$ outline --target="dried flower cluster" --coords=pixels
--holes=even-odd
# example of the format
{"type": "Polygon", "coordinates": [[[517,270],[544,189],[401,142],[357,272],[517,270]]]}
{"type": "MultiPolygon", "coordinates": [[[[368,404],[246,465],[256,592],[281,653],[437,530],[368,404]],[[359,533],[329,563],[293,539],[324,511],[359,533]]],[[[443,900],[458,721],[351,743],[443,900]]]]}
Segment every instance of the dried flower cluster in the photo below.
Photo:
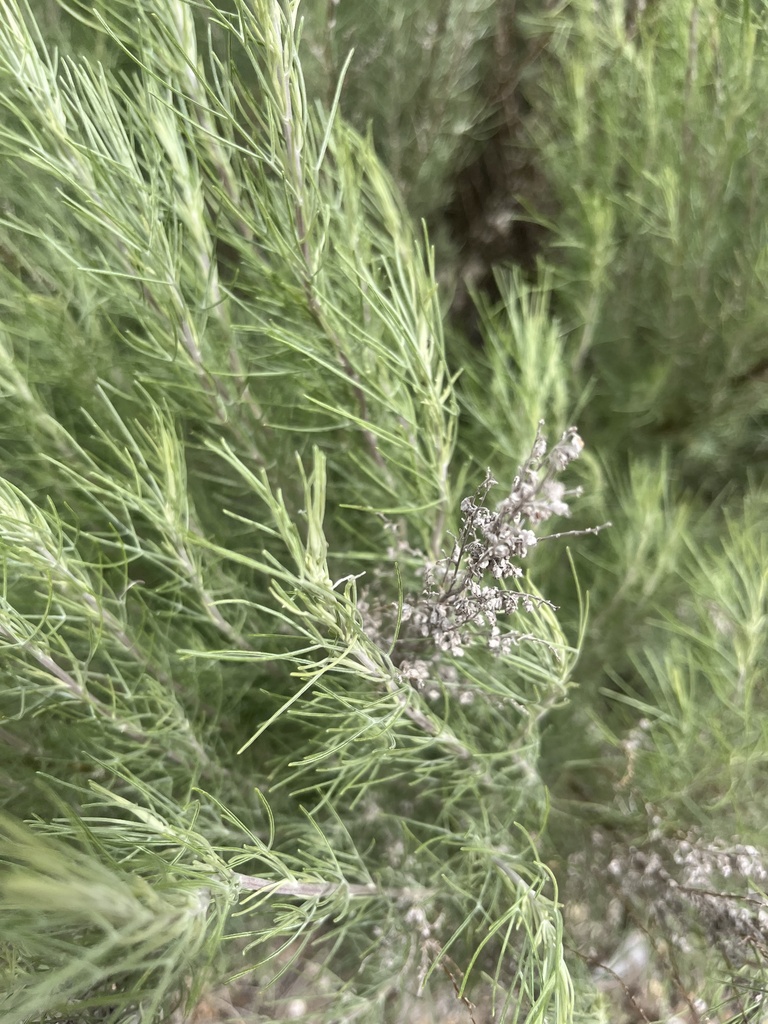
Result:
{"type": "Polygon", "coordinates": [[[724,1020],[728,1013],[740,1011],[742,990],[724,988],[721,993],[722,1005],[715,1009],[694,994],[701,988],[702,949],[718,953],[724,968],[764,972],[768,967],[768,903],[764,895],[768,866],[756,847],[738,842],[708,841],[693,832],[675,838],[661,834],[662,819],[650,811],[651,840],[642,847],[615,842],[611,834],[599,829],[592,831],[591,852],[581,851],[569,858],[566,902],[570,932],[583,958],[592,965],[596,985],[624,1006],[625,1020],[644,1021],[661,1018],[669,1021],[724,1020]],[[598,915],[588,907],[601,907],[598,915]]]}
{"type": "Polygon", "coordinates": [[[622,902],[633,914],[637,911],[660,928],[666,940],[683,953],[692,953],[692,936],[699,934],[709,948],[718,949],[726,962],[737,965],[768,965],[768,904],[763,893],[768,874],[768,867],[755,846],[740,843],[710,842],[690,833],[683,838],[660,838],[648,849],[614,847],[604,875],[614,880],[622,902]]]}
{"type": "MultiPolygon", "coordinates": [[[[554,515],[567,516],[570,511],[565,499],[581,493],[579,488],[568,492],[556,478],[583,450],[583,442],[575,428],[570,428],[549,452],[540,427],[530,455],[516,476],[509,494],[493,510],[486,505],[490,490],[497,482],[489,472],[476,494],[461,501],[462,524],[451,554],[426,570],[424,590],[416,600],[403,602],[400,641],[429,641],[437,651],[460,657],[468,645],[481,638],[495,653],[508,653],[525,635],[515,630],[503,630],[499,620],[522,609],[530,612],[538,604],[550,604],[542,598],[506,587],[506,581],[519,579],[523,572],[518,563],[538,541],[533,529],[554,515]]],[[[400,666],[404,676],[419,686],[430,674],[427,661],[405,660],[400,666]]]]}

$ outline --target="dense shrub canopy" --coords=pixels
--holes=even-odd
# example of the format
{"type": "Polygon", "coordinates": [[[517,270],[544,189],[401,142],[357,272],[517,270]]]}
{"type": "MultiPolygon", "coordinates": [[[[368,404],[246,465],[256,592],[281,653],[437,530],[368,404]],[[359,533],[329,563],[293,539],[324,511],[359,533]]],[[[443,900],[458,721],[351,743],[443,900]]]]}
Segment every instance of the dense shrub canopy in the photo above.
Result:
{"type": "Polygon", "coordinates": [[[0,772],[0,1022],[131,1022],[224,1020],[553,1022],[758,1020],[765,986],[768,854],[760,785],[766,734],[765,366],[766,28],[762,6],[705,1],[568,3],[242,0],[125,0],[69,4],[0,0],[0,558],[0,772]]]}

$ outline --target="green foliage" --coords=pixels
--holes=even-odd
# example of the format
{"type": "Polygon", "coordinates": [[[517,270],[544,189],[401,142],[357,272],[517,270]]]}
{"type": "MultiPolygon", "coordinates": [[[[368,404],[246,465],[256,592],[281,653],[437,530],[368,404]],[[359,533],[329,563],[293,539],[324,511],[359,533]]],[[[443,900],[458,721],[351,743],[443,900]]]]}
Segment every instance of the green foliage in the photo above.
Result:
{"type": "Polygon", "coordinates": [[[717,839],[718,809],[727,807],[735,833],[747,841],[764,841],[765,823],[752,791],[756,762],[761,760],[766,741],[762,686],[765,674],[765,617],[768,606],[767,554],[762,526],[766,511],[765,490],[751,487],[742,504],[726,513],[722,539],[714,548],[695,547],[684,560],[686,593],[674,613],[668,612],[658,626],[667,636],[662,652],[648,653],[637,669],[653,701],[643,703],[641,709],[650,719],[647,742],[640,746],[637,769],[645,779],[644,796],[669,823],[683,821],[693,810],[707,839],[717,839]]]}
{"type": "Polygon", "coordinates": [[[623,3],[608,0],[597,13],[589,2],[570,3],[566,12],[528,20],[529,31],[546,39],[548,68],[530,84],[530,133],[558,210],[551,239],[559,313],[572,335],[572,364],[581,374],[598,380],[583,426],[606,427],[617,451],[654,451],[666,443],[676,452],[678,471],[713,497],[740,465],[764,464],[765,456],[765,259],[765,90],[768,73],[764,13],[758,4],[725,5],[714,0],[649,4],[628,28],[623,3]]]}
{"type": "MultiPolygon", "coordinates": [[[[3,791],[7,814],[2,843],[3,990],[0,1020],[153,1020],[191,1003],[220,952],[225,931],[266,986],[298,962],[322,975],[325,1004],[304,1009],[309,1019],[405,1019],[422,992],[449,1006],[476,1004],[506,1020],[569,1019],[573,1003],[555,881],[536,849],[548,802],[537,768],[542,717],[565,698],[576,654],[550,607],[527,582],[519,614],[528,640],[495,655],[484,643],[453,653],[435,648],[428,632],[407,642],[398,636],[405,600],[419,598],[425,573],[454,544],[462,475],[485,473],[454,460],[458,406],[447,364],[431,254],[414,232],[371,143],[340,119],[336,98],[324,109],[308,100],[298,50],[298,7],[269,1],[230,6],[129,2],[76,10],[87,52],[107,55],[106,64],[50,49],[29,6],[3,0],[0,23],[0,130],[4,199],[0,228],[3,320],[2,519],[3,791]],[[432,682],[420,688],[405,671],[416,655],[432,682]]],[[[538,428],[532,418],[497,465],[507,489],[538,428]]],[[[276,995],[264,1012],[289,1014],[276,995]]]]}
{"type": "Polygon", "coordinates": [[[344,114],[361,132],[371,128],[373,142],[416,215],[425,217],[440,209],[451,194],[451,177],[477,148],[478,137],[487,133],[496,110],[488,108],[486,83],[499,56],[499,41],[515,7],[507,0],[436,0],[410,5],[388,0],[366,7],[364,17],[356,4],[323,0],[310,0],[301,7],[307,22],[304,31],[304,66],[316,94],[330,99],[343,68],[344,82],[341,103],[344,114]]]}
{"type": "Polygon", "coordinates": [[[478,295],[477,300],[482,349],[474,352],[468,344],[462,348],[460,356],[463,369],[460,381],[462,408],[466,410],[468,424],[463,436],[468,455],[475,457],[480,466],[492,464],[499,458],[514,459],[541,422],[569,423],[574,411],[567,378],[562,374],[565,335],[550,313],[551,282],[545,277],[537,287],[527,285],[520,274],[498,271],[497,282],[501,298],[495,307],[478,295]]]}
{"type": "MultiPolygon", "coordinates": [[[[762,234],[764,83],[768,60],[765,14],[757,5],[690,2],[638,5],[573,3],[565,9],[526,17],[526,30],[543,48],[540,72],[526,83],[528,137],[556,214],[527,207],[550,231],[543,258],[562,332],[563,369],[575,397],[588,390],[579,425],[603,466],[604,487],[593,489],[593,515],[616,523],[599,547],[577,562],[582,583],[589,586],[591,615],[579,673],[583,686],[546,741],[542,769],[559,794],[550,832],[569,859],[565,896],[577,945],[618,969],[612,997],[621,1001],[631,989],[634,1017],[709,1012],[715,1020],[746,1020],[765,984],[764,891],[766,836],[756,800],[757,767],[766,753],[761,712],[753,702],[764,673],[760,651],[764,631],[766,563],[759,523],[765,497],[751,478],[764,464],[765,443],[763,238],[762,234]],[[641,938],[642,976],[632,976],[611,927],[641,938]]],[[[609,975],[597,973],[598,987],[610,993],[609,975]]]]}
{"type": "Polygon", "coordinates": [[[768,844],[759,790],[768,743],[764,708],[766,568],[764,273],[766,26],[760,5],[681,0],[668,3],[355,3],[306,0],[0,1],[0,637],[4,670],[0,693],[0,1023],[182,1021],[219,980],[255,1020],[536,1022],[755,1019],[766,984],[768,844]],[[493,266],[493,288],[460,305],[479,280],[476,224],[468,258],[454,236],[457,177],[492,134],[501,177],[519,194],[521,159],[537,170],[529,193],[491,200],[498,223],[534,222],[546,231],[542,248],[515,266],[493,266]],[[416,218],[424,216],[441,242],[439,262],[416,218]],[[454,310],[442,287],[465,269],[454,310]]]}
{"type": "MultiPolygon", "coordinates": [[[[85,1019],[98,1019],[99,1009],[109,1015],[115,987],[121,987],[119,1001],[141,1005],[146,1019],[152,1019],[185,976],[189,964],[199,959],[202,946],[221,936],[228,901],[235,900],[235,889],[218,876],[224,865],[191,829],[173,829],[145,808],[129,807],[139,819],[133,824],[107,818],[57,824],[70,839],[72,830],[87,838],[87,850],[43,836],[4,819],[0,839],[0,862],[3,866],[0,902],[4,919],[13,924],[9,942],[6,938],[2,970],[3,996],[0,1006],[3,1020],[38,1019],[41,1012],[72,992],[81,995],[76,1011],[85,1019]],[[174,837],[179,845],[170,885],[167,845],[174,837]],[[116,831],[121,833],[121,850],[111,849],[116,831]],[[134,845],[129,865],[124,864],[124,850],[134,845]]],[[[199,992],[206,976],[198,976],[192,994],[199,992]]]]}

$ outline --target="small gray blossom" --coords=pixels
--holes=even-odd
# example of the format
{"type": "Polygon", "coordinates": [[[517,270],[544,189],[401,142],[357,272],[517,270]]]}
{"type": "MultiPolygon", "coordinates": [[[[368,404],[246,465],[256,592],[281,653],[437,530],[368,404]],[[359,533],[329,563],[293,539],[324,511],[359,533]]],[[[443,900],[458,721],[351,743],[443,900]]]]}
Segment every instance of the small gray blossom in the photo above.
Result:
{"type": "MultiPolygon", "coordinates": [[[[403,683],[421,692],[432,703],[453,695],[466,706],[475,698],[449,659],[460,659],[469,646],[481,644],[498,656],[508,655],[520,642],[537,638],[511,627],[508,619],[521,613],[532,614],[539,606],[555,607],[544,598],[521,590],[519,582],[524,574],[521,563],[543,538],[537,535],[537,527],[554,516],[565,517],[571,514],[567,499],[581,495],[581,488],[568,490],[557,477],[582,451],[584,444],[575,427],[569,428],[550,451],[540,423],[528,458],[519,468],[506,495],[493,507],[488,500],[491,490],[499,484],[489,469],[477,491],[460,502],[461,521],[449,555],[420,569],[422,592],[408,595],[400,603],[396,637],[393,645],[389,627],[394,606],[371,608],[364,598],[357,604],[370,633],[379,636],[389,649],[403,683]]],[[[400,535],[397,550],[412,556],[417,554],[400,535]]],[[[570,533],[598,533],[600,527],[570,533]]]]}
{"type": "Polygon", "coordinates": [[[463,499],[460,505],[461,526],[450,555],[426,570],[423,591],[419,598],[403,604],[401,619],[401,639],[408,640],[415,637],[432,640],[437,651],[460,657],[467,645],[480,640],[498,654],[508,653],[522,635],[513,630],[502,631],[499,621],[522,610],[531,613],[538,605],[550,603],[539,597],[505,587],[505,583],[521,579],[523,571],[519,563],[539,541],[534,528],[553,516],[568,516],[570,511],[566,498],[580,494],[580,489],[569,491],[554,477],[579,456],[584,445],[575,427],[569,428],[550,452],[540,426],[528,458],[520,468],[506,497],[494,509],[488,506],[488,495],[497,482],[489,470],[476,493],[463,499]]]}

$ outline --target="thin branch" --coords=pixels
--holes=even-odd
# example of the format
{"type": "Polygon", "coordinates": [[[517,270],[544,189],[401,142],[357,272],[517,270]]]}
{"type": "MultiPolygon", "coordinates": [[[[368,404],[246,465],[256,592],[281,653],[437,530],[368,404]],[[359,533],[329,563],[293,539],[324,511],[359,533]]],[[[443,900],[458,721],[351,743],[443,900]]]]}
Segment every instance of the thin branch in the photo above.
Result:
{"type": "MultiPolygon", "coordinates": [[[[382,891],[373,883],[367,885],[344,883],[329,883],[325,882],[315,883],[289,882],[236,873],[235,878],[242,890],[257,891],[269,890],[270,894],[301,897],[306,898],[321,898],[331,896],[341,892],[352,897],[377,896],[382,895],[382,891]]],[[[406,890],[402,890],[399,895],[403,894],[406,890]]]]}
{"type": "Polygon", "coordinates": [[[613,526],[613,522],[609,521],[600,525],[576,530],[559,532],[558,533],[548,534],[538,537],[538,542],[566,537],[593,535],[597,535],[603,530],[613,526]]]}

